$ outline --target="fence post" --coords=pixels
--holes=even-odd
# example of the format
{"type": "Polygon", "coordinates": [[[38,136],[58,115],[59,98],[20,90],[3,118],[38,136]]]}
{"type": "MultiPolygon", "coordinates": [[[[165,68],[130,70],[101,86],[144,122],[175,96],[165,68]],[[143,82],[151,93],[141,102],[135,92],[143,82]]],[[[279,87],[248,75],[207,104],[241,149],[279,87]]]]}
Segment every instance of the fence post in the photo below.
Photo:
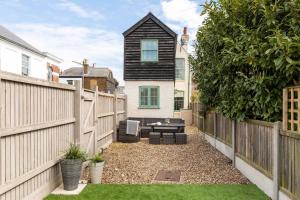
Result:
{"type": "Polygon", "coordinates": [[[98,86],[96,86],[95,91],[95,95],[94,93],[95,97],[94,110],[94,129],[95,127],[94,132],[94,154],[98,153],[97,152],[97,125],[98,119],[97,115],[98,105],[98,86]]]}
{"type": "Polygon", "coordinates": [[[214,118],[213,120],[214,124],[214,146],[216,149],[216,145],[217,131],[217,114],[214,110],[214,116],[213,114],[214,118]]]}
{"type": "Polygon", "coordinates": [[[288,92],[287,88],[284,88],[283,91],[283,116],[282,120],[283,122],[282,124],[283,130],[287,130],[287,120],[288,116],[287,118],[288,112],[288,92]]]}
{"type": "Polygon", "coordinates": [[[232,167],[235,167],[235,140],[236,126],[236,122],[235,120],[231,120],[232,122],[232,167]]]}
{"type": "Polygon", "coordinates": [[[279,149],[280,131],[280,126],[281,126],[280,122],[276,122],[274,125],[273,132],[273,198],[271,199],[276,200],[280,199],[279,198],[279,155],[279,149]]]}
{"type": "Polygon", "coordinates": [[[113,130],[114,132],[113,137],[113,141],[117,141],[117,95],[116,90],[114,94],[113,107],[113,113],[114,111],[113,120],[113,130]]]}
{"type": "Polygon", "coordinates": [[[80,146],[81,139],[80,141],[82,131],[82,127],[81,110],[82,98],[81,89],[81,82],[78,80],[76,80],[75,83],[75,88],[76,88],[74,96],[74,106],[75,122],[74,139],[74,143],[79,146],[80,146]]]}

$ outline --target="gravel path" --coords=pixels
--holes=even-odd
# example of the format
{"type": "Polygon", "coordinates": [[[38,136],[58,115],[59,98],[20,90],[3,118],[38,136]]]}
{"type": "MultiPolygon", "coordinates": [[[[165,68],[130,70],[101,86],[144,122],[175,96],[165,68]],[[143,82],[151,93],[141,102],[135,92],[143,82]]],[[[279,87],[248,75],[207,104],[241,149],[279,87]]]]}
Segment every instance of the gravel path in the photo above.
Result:
{"type": "Polygon", "coordinates": [[[181,170],[181,178],[180,183],[227,184],[231,184],[235,183],[244,184],[249,183],[247,179],[237,170],[231,167],[231,161],[222,154],[216,150],[209,144],[205,140],[197,131],[196,127],[186,127],[188,135],[188,145],[148,145],[148,139],[142,139],[140,142],[131,144],[121,143],[112,143],[109,148],[104,151],[104,156],[106,163],[103,174],[102,183],[130,183],[134,184],[143,183],[154,183],[153,180],[159,170],[181,170]]]}

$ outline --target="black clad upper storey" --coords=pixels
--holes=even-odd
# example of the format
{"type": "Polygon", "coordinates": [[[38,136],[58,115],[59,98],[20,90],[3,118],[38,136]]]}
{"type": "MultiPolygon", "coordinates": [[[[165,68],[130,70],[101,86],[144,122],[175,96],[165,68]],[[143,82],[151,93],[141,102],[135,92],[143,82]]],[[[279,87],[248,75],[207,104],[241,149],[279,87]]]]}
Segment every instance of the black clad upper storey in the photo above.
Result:
{"type": "Polygon", "coordinates": [[[175,80],[175,58],[177,38],[177,34],[173,31],[156,17],[151,13],[149,13],[143,18],[130,28],[123,33],[124,39],[124,80],[175,80]],[[158,41],[158,57],[157,61],[153,62],[149,62],[145,61],[141,58],[141,40],[153,39],[158,41]]]}

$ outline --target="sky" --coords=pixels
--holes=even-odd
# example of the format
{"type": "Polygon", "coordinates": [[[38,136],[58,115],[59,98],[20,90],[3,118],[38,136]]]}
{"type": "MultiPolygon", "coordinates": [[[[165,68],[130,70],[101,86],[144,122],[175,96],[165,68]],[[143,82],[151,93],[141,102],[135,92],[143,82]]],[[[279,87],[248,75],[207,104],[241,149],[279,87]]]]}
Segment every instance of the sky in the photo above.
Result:
{"type": "Polygon", "coordinates": [[[49,52],[64,60],[61,67],[65,69],[76,66],[72,61],[82,62],[83,58],[87,58],[91,64],[95,63],[97,67],[109,67],[121,85],[123,85],[123,37],[122,33],[132,26],[149,12],[151,12],[172,29],[180,36],[184,25],[188,27],[190,38],[190,45],[193,43],[198,27],[202,24],[204,17],[200,15],[202,9],[201,5],[204,4],[205,0],[50,0],[0,0],[0,24],[4,26],[41,51],[49,52]]]}

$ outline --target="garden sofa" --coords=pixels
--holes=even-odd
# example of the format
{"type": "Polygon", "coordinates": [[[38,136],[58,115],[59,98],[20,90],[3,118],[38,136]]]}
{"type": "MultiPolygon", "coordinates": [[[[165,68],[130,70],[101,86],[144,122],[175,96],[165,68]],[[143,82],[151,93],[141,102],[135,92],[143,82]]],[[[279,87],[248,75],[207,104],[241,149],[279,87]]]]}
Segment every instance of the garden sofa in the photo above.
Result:
{"type": "MultiPolygon", "coordinates": [[[[128,120],[133,120],[140,121],[140,135],[136,136],[126,134],[127,120],[121,121],[120,122],[119,129],[118,140],[122,142],[136,142],[140,140],[137,137],[149,138],[149,133],[153,131],[151,126],[148,126],[149,123],[154,123],[158,122],[165,123],[165,118],[145,118],[133,117],[129,117],[128,120]]],[[[171,127],[155,127],[154,130],[156,132],[167,132],[174,133],[178,131],[180,132],[184,132],[184,127],[182,127],[179,131],[177,128],[171,127]]],[[[182,123],[186,122],[182,119],[178,118],[169,118],[170,122],[171,123],[182,123]]]]}

